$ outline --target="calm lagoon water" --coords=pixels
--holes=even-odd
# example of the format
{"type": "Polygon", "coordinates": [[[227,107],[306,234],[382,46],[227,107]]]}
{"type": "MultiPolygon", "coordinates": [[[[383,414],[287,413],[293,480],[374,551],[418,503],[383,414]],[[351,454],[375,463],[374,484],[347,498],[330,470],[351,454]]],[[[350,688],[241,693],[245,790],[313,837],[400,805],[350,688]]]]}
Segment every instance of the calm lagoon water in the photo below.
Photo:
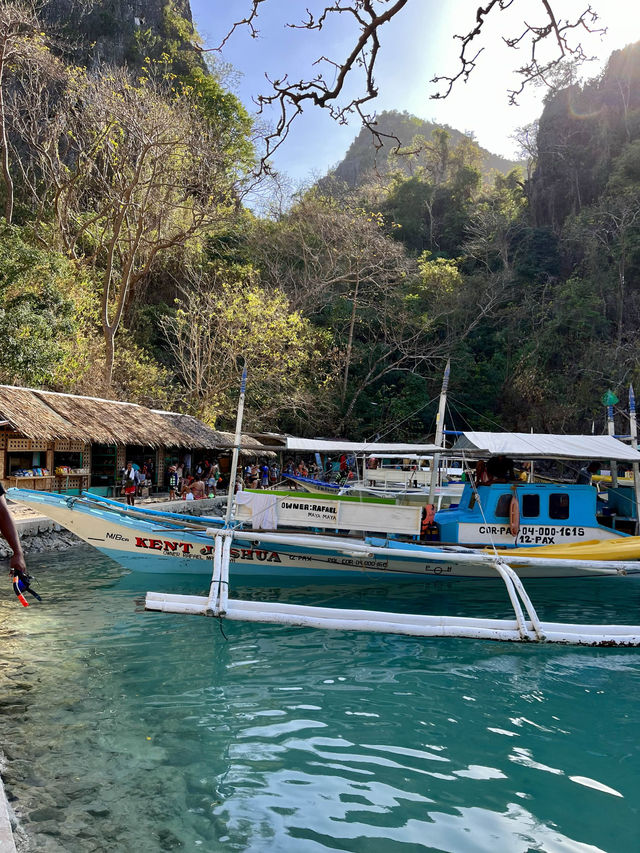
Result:
{"type": "MultiPolygon", "coordinates": [[[[228,623],[200,617],[145,613],[141,602],[147,589],[205,593],[206,578],[174,579],[128,573],[90,549],[78,549],[29,561],[45,603],[21,609],[7,580],[0,592],[3,657],[0,696],[0,746],[6,754],[3,775],[8,795],[20,819],[19,849],[50,853],[196,851],[407,853],[422,851],[524,853],[528,851],[636,853],[640,848],[638,703],[640,696],[640,651],[526,646],[463,640],[431,640],[228,623]]],[[[510,611],[499,583],[479,581],[392,584],[375,580],[361,585],[318,585],[304,589],[237,587],[233,594],[377,608],[506,615],[510,611]]],[[[598,580],[526,584],[543,617],[640,623],[640,581],[598,580]]]]}

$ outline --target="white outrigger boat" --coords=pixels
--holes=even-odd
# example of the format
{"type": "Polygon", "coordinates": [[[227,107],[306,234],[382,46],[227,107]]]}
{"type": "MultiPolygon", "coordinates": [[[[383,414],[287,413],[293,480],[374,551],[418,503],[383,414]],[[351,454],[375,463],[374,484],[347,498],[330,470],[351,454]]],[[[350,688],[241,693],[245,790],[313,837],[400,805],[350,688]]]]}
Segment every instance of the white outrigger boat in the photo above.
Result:
{"type": "MultiPolygon", "coordinates": [[[[236,507],[233,525],[225,529],[222,518],[197,518],[140,507],[132,508],[115,501],[88,493],[75,497],[23,489],[9,489],[7,497],[30,506],[76,534],[81,539],[129,570],[155,574],[210,574],[215,535],[220,531],[233,539],[229,556],[234,576],[288,577],[299,580],[320,577],[351,579],[381,575],[397,578],[495,578],[495,556],[485,548],[420,541],[424,510],[419,506],[404,506],[381,500],[336,496],[332,498],[293,492],[243,492],[244,503],[236,507]],[[268,529],[251,527],[256,515],[269,515],[268,529]]],[[[517,544],[498,551],[521,578],[557,578],[640,573],[640,546],[640,538],[618,535],[594,524],[592,528],[577,525],[562,527],[563,550],[517,544]]],[[[436,513],[436,520],[459,514],[456,507],[436,513]]]]}
{"type": "MultiPolygon", "coordinates": [[[[130,570],[155,573],[211,574],[209,596],[179,596],[162,593],[147,593],[147,609],[316,627],[393,632],[426,636],[459,636],[504,640],[553,641],[566,643],[640,645],[640,627],[551,624],[540,621],[521,581],[528,578],[640,577],[640,538],[600,524],[595,514],[596,488],[591,486],[539,483],[500,483],[477,487],[468,482],[460,504],[435,513],[434,524],[451,543],[419,541],[425,530],[423,508],[382,499],[249,490],[231,507],[227,518],[187,518],[180,514],[135,507],[88,494],[75,497],[12,488],[7,495],[42,512],[130,570]],[[516,618],[500,620],[351,611],[229,599],[229,582],[245,575],[261,576],[272,585],[279,578],[387,579],[500,578],[506,586],[516,618]],[[520,528],[512,530],[514,498],[522,513],[520,528]],[[508,516],[501,517],[506,500],[508,496],[508,516]],[[483,523],[473,528],[473,513],[483,523]],[[562,518],[550,518],[556,506],[562,518]],[[473,546],[463,544],[465,537],[474,539],[473,546]],[[526,517],[536,508],[539,518],[526,517]]],[[[548,447],[563,441],[565,458],[588,457],[590,452],[640,463],[640,453],[613,438],[529,436],[509,438],[527,442],[527,455],[536,456],[532,442],[541,441],[548,447]]],[[[472,455],[482,454],[476,444],[472,455]]]]}
{"type": "MultiPolygon", "coordinates": [[[[522,584],[522,578],[609,577],[640,576],[640,538],[600,525],[595,515],[595,487],[564,484],[508,484],[508,516],[501,517],[506,483],[478,486],[467,483],[459,506],[441,510],[432,518],[419,506],[406,506],[388,500],[335,496],[330,497],[263,491],[243,492],[228,502],[226,518],[186,519],[180,514],[130,507],[88,494],[72,497],[11,488],[7,495],[42,512],[127,568],[144,572],[212,574],[208,596],[183,596],[161,593],[147,593],[146,609],[295,625],[403,633],[424,636],[450,636],[588,644],[640,645],[640,626],[569,625],[541,622],[522,584]],[[336,610],[228,598],[232,572],[234,578],[243,574],[262,575],[272,582],[279,577],[383,577],[396,579],[501,578],[506,588],[516,618],[500,620],[336,610]],[[481,524],[469,534],[473,540],[487,536],[487,549],[482,541],[465,544],[465,514],[480,513],[481,524]],[[452,544],[419,539],[441,529],[452,544]]],[[[612,437],[504,435],[498,439],[498,453],[518,451],[521,458],[553,456],[567,459],[602,458],[630,462],[637,474],[640,453],[612,437]]],[[[461,459],[492,454],[487,433],[466,435],[474,447],[461,451],[461,459]]],[[[240,442],[243,398],[241,394],[231,475],[234,483],[240,442]]]]}

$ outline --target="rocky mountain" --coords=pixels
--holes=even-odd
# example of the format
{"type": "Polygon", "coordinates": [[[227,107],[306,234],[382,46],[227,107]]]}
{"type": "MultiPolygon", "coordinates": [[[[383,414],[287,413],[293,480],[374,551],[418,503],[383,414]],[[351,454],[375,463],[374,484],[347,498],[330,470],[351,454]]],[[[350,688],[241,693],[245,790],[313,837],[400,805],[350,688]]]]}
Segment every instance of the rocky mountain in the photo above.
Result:
{"type": "Polygon", "coordinates": [[[549,225],[559,232],[567,217],[594,203],[602,193],[611,176],[612,165],[626,147],[640,139],[640,41],[612,53],[603,74],[581,86],[574,85],[558,92],[547,101],[539,122],[537,166],[531,181],[530,195],[533,218],[537,225],[549,225]]]}
{"type": "MultiPolygon", "coordinates": [[[[370,131],[363,127],[350,146],[342,161],[330,173],[329,178],[352,187],[359,185],[366,175],[374,169],[383,174],[387,169],[387,155],[397,144],[394,139],[385,139],[383,149],[376,151],[370,131]]],[[[435,129],[445,129],[450,135],[453,148],[467,135],[457,129],[421,119],[406,112],[384,111],[377,117],[377,130],[381,133],[397,137],[404,146],[410,145],[412,140],[418,134],[429,140],[435,129]]],[[[496,171],[506,174],[520,164],[492,153],[484,148],[480,148],[482,158],[480,167],[483,176],[488,178],[492,172],[496,171]]],[[[402,158],[398,158],[393,168],[403,168],[402,158]]]]}
{"type": "Polygon", "coordinates": [[[184,19],[189,24],[193,23],[189,0],[87,0],[45,0],[42,13],[46,22],[59,28],[66,37],[70,37],[76,49],[78,59],[89,66],[104,64],[122,65],[138,60],[139,45],[155,38],[166,36],[172,17],[184,19]]]}

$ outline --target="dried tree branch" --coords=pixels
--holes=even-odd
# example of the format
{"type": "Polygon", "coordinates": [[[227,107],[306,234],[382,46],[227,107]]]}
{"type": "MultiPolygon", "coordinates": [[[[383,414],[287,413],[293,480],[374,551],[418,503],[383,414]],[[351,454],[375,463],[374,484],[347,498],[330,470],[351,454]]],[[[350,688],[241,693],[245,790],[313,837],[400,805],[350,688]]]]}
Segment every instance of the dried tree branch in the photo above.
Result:
{"type": "MultiPolygon", "coordinates": [[[[379,56],[381,27],[402,12],[409,0],[337,0],[323,7],[319,13],[307,9],[305,18],[300,23],[286,23],[287,28],[320,31],[337,16],[345,14],[352,17],[359,29],[353,45],[346,56],[337,59],[322,55],[315,61],[314,66],[328,65],[334,75],[330,84],[321,69],[315,77],[292,82],[286,74],[280,79],[267,78],[272,92],[258,95],[255,100],[261,113],[270,107],[276,110],[275,128],[265,135],[265,153],[260,166],[264,170],[268,159],[286,139],[294,122],[308,104],[327,110],[338,123],[345,124],[349,115],[358,114],[363,125],[371,132],[376,149],[382,148],[386,139],[394,142],[396,152],[402,143],[395,136],[381,132],[377,127],[375,114],[365,108],[379,95],[374,73],[379,56]],[[359,71],[364,77],[359,93],[342,105],[339,101],[347,81],[359,71]]],[[[551,0],[540,0],[545,17],[541,24],[530,24],[525,21],[523,31],[517,36],[503,38],[504,43],[516,50],[529,40],[531,47],[528,61],[515,71],[523,78],[519,87],[509,91],[509,102],[514,103],[527,85],[536,81],[544,81],[548,72],[569,56],[579,61],[588,60],[582,45],[570,42],[570,35],[580,27],[589,33],[603,33],[605,29],[594,27],[598,17],[590,5],[573,21],[558,19],[551,0]],[[547,39],[553,39],[557,48],[552,57],[545,61],[539,60],[537,53],[538,46],[547,39]]],[[[477,46],[487,20],[492,13],[507,10],[519,0],[490,0],[477,9],[475,25],[464,35],[453,36],[461,42],[458,72],[450,76],[436,76],[431,82],[446,84],[431,97],[438,99],[447,98],[459,80],[466,81],[476,66],[479,55],[486,48],[477,46]]],[[[238,29],[247,28],[252,38],[260,36],[256,24],[261,7],[268,0],[248,0],[248,13],[233,24],[215,50],[221,50],[238,29]]]]}
{"type": "MultiPolygon", "coordinates": [[[[513,37],[502,37],[506,46],[518,50],[525,41],[530,40],[530,53],[528,62],[516,69],[516,73],[522,77],[519,87],[508,91],[510,104],[515,105],[518,97],[531,82],[538,81],[545,82],[549,72],[570,56],[577,62],[588,61],[591,57],[587,56],[581,43],[572,44],[569,39],[570,34],[579,27],[591,34],[607,32],[605,28],[594,27],[599,17],[590,5],[572,21],[557,19],[549,0],[540,0],[547,20],[538,25],[525,22],[524,30],[518,35],[513,37]],[[540,44],[550,37],[554,39],[558,49],[551,58],[545,61],[539,61],[537,51],[540,44]]],[[[432,96],[436,99],[446,98],[460,79],[466,82],[476,66],[476,60],[484,48],[480,48],[470,58],[468,54],[469,46],[480,36],[489,14],[495,9],[504,11],[513,5],[516,0],[491,0],[485,7],[479,7],[476,14],[476,26],[465,35],[456,35],[455,38],[461,41],[458,72],[452,76],[443,75],[434,77],[431,82],[435,83],[446,82],[444,89],[432,96]]]]}

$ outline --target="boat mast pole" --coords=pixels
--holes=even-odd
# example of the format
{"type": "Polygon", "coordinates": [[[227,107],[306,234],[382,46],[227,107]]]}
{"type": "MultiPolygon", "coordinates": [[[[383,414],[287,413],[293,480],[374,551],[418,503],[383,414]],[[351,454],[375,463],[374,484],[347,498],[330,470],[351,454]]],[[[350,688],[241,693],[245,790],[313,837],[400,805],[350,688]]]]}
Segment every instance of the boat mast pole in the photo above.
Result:
{"type": "MultiPolygon", "coordinates": [[[[629,385],[629,407],[631,446],[637,450],[637,426],[635,396],[633,386],[629,385]]],[[[640,466],[638,462],[632,463],[636,513],[636,535],[640,529],[640,466]]]]}
{"type": "MultiPolygon", "coordinates": [[[[450,371],[450,359],[448,359],[444,372],[440,396],[439,406],[436,423],[435,445],[443,446],[443,438],[445,410],[450,371]]],[[[440,458],[440,454],[435,454],[432,459],[431,470],[429,496],[429,503],[434,503],[436,486],[438,481],[440,458]]]]}
{"type": "MultiPolygon", "coordinates": [[[[614,413],[613,403],[611,401],[610,397],[607,406],[607,419],[608,435],[613,437],[615,436],[614,413]]],[[[618,488],[617,467],[617,460],[610,460],[611,474],[611,488],[618,488]]],[[[615,402],[617,402],[617,398],[615,398],[615,402]]]]}
{"type": "Polygon", "coordinates": [[[241,443],[243,415],[245,398],[247,375],[247,370],[245,364],[242,374],[239,400],[237,412],[235,435],[229,483],[225,521],[225,527],[229,526],[231,520],[235,490],[235,485],[239,454],[239,448],[241,443]]]}

